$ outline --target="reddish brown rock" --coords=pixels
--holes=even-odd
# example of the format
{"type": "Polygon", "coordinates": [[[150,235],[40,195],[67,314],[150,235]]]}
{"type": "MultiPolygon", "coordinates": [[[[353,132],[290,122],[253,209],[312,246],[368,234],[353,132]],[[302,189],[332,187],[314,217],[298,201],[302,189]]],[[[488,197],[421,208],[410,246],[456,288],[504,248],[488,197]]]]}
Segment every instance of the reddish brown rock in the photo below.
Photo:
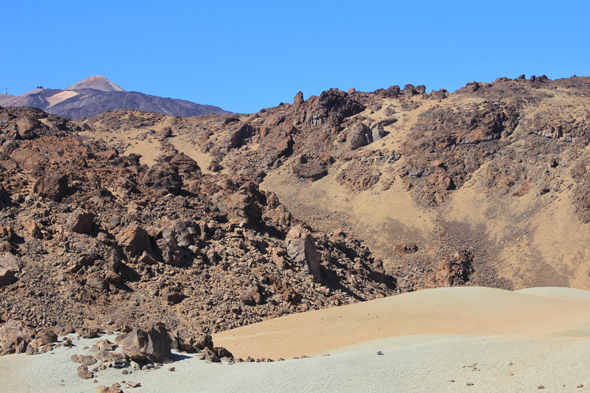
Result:
{"type": "Polygon", "coordinates": [[[140,329],[135,329],[126,337],[120,342],[122,346],[131,346],[143,353],[150,361],[159,363],[170,362],[172,358],[171,349],[172,340],[163,323],[157,323],[154,327],[147,332],[140,329]]]}
{"type": "Polygon", "coordinates": [[[91,379],[95,376],[94,375],[91,371],[89,371],[87,366],[86,365],[82,365],[78,367],[78,376],[83,379],[91,379]]]}
{"type": "Polygon", "coordinates": [[[82,364],[83,365],[88,366],[96,363],[97,361],[95,357],[91,355],[72,355],[70,359],[71,361],[82,364]]]}
{"type": "Polygon", "coordinates": [[[116,238],[119,245],[124,252],[130,257],[141,255],[144,252],[151,254],[153,253],[150,238],[146,231],[138,225],[133,225],[124,229],[118,233],[116,238]]]}
{"type": "Polygon", "coordinates": [[[301,155],[291,166],[293,173],[297,176],[301,178],[308,179],[312,181],[316,181],[322,178],[328,174],[328,169],[329,159],[327,160],[322,159],[322,157],[312,157],[307,153],[301,155]]]}
{"type": "Polygon", "coordinates": [[[126,356],[130,359],[137,362],[143,362],[141,363],[149,362],[148,358],[145,354],[135,347],[130,345],[126,345],[121,348],[124,355],[126,356]]]}
{"type": "Polygon", "coordinates": [[[363,123],[358,123],[351,128],[348,132],[347,139],[349,143],[350,148],[354,150],[373,142],[373,138],[371,130],[363,123]]]}
{"type": "Polygon", "coordinates": [[[251,137],[254,133],[254,128],[248,124],[244,123],[240,123],[231,127],[227,136],[227,142],[228,148],[235,148],[240,147],[244,143],[244,139],[251,137]]]}
{"type": "Polygon", "coordinates": [[[94,218],[94,214],[86,212],[81,211],[77,211],[72,213],[66,224],[69,231],[80,233],[85,233],[91,231],[94,218]]]}
{"type": "Polygon", "coordinates": [[[320,266],[321,256],[318,252],[315,245],[315,241],[309,230],[299,225],[292,228],[288,233],[286,239],[287,253],[294,261],[300,264],[303,269],[313,275],[316,279],[321,280],[320,271],[320,266]]]}
{"type": "Polygon", "coordinates": [[[62,198],[66,196],[68,189],[68,178],[66,174],[58,172],[47,174],[38,180],[34,187],[35,192],[42,197],[51,199],[57,202],[61,201],[62,198]]]}

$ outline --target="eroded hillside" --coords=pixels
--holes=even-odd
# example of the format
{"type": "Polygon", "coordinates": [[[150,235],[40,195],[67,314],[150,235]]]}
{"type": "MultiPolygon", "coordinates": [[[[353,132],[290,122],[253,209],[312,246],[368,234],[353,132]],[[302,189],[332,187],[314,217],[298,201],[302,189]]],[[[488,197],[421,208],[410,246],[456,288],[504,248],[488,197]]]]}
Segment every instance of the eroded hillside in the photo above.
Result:
{"type": "Polygon", "coordinates": [[[423,288],[459,285],[481,285],[511,289],[534,286],[569,286],[589,290],[590,200],[588,78],[556,80],[522,77],[515,80],[503,78],[490,83],[471,83],[453,94],[442,90],[426,94],[424,86],[393,87],[370,93],[333,90],[306,99],[298,92],[293,102],[246,115],[210,115],[187,118],[127,110],[113,111],[75,122],[28,108],[0,108],[0,177],[1,191],[0,322],[19,319],[31,327],[56,326],[60,328],[119,327],[165,321],[167,326],[191,333],[219,331],[280,315],[365,300],[423,288]]]}
{"type": "Polygon", "coordinates": [[[426,94],[423,86],[392,87],[371,93],[331,90],[305,100],[302,93],[296,95],[294,102],[247,115],[176,118],[132,112],[115,112],[86,121],[87,134],[118,144],[120,151],[139,153],[146,164],[153,163],[160,151],[182,152],[194,158],[209,173],[238,174],[260,185],[261,189],[274,192],[294,216],[327,233],[341,230],[350,238],[362,240],[382,262],[387,273],[395,278],[399,291],[464,283],[511,288],[555,284],[590,289],[588,254],[588,151],[588,78],[574,78],[552,81],[544,77],[511,80],[504,77],[491,83],[471,83],[456,92],[437,91],[426,94]]]}

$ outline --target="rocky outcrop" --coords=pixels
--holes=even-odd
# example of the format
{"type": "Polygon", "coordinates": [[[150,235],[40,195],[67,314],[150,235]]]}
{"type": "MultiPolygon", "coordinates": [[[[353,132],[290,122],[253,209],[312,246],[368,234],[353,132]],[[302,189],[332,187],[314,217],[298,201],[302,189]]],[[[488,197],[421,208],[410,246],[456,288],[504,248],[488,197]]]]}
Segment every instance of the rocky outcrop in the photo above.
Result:
{"type": "Polygon", "coordinates": [[[127,355],[133,360],[137,360],[141,361],[148,360],[154,363],[164,363],[172,361],[172,355],[171,350],[172,340],[164,323],[158,323],[146,332],[140,329],[136,329],[129,333],[118,337],[117,344],[122,345],[127,355]]]}
{"type": "Polygon", "coordinates": [[[352,127],[348,132],[348,136],[347,138],[350,142],[350,148],[353,150],[357,149],[360,147],[365,146],[373,142],[373,136],[371,131],[366,125],[362,123],[358,123],[352,127]]]}
{"type": "Polygon", "coordinates": [[[297,177],[313,181],[317,181],[327,175],[329,166],[333,163],[333,159],[330,154],[326,152],[323,152],[316,156],[313,156],[309,154],[302,154],[297,161],[294,162],[291,166],[293,172],[297,177]]]}
{"type": "Polygon", "coordinates": [[[68,190],[68,179],[67,175],[63,173],[58,172],[56,173],[50,173],[40,178],[37,182],[34,187],[34,191],[40,196],[44,198],[48,198],[57,202],[61,201],[66,195],[68,190]]]}
{"type": "Polygon", "coordinates": [[[286,238],[287,254],[297,263],[307,272],[314,276],[317,280],[321,280],[320,268],[321,264],[321,255],[317,252],[315,241],[309,230],[301,226],[294,226],[288,233],[286,238]]]}
{"type": "Polygon", "coordinates": [[[444,258],[438,265],[436,278],[438,285],[447,287],[451,286],[462,285],[469,281],[469,276],[473,271],[471,256],[469,252],[463,251],[457,251],[452,257],[444,258]]]}

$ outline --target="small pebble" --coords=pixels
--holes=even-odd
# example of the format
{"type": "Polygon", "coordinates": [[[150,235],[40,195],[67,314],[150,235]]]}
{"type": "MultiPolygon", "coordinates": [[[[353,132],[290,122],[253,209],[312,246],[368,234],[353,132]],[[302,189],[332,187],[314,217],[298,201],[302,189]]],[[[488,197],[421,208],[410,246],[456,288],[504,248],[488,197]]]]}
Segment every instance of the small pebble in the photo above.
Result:
{"type": "Polygon", "coordinates": [[[471,382],[467,382],[466,385],[468,386],[472,386],[475,385],[471,382]]]}
{"type": "Polygon", "coordinates": [[[382,351],[378,351],[377,354],[378,355],[383,355],[382,351]]]}
{"type": "Polygon", "coordinates": [[[583,384],[579,384],[578,383],[577,388],[582,388],[585,386],[583,384]]]}
{"type": "Polygon", "coordinates": [[[455,380],[454,379],[450,379],[447,381],[451,382],[455,382],[455,380]]]}
{"type": "Polygon", "coordinates": [[[540,385],[539,384],[538,389],[545,389],[545,386],[544,385],[540,385]]]}
{"type": "Polygon", "coordinates": [[[174,371],[175,371],[175,367],[171,367],[167,370],[171,372],[174,371]]]}

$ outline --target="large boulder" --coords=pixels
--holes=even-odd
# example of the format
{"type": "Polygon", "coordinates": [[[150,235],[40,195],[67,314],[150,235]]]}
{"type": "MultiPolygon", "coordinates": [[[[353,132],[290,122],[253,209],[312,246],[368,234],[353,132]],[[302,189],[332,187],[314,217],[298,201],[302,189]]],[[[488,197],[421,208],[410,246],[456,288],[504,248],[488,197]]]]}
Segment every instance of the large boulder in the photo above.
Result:
{"type": "Polygon", "coordinates": [[[252,197],[242,190],[231,194],[221,191],[213,195],[212,201],[216,204],[220,211],[227,214],[228,219],[237,223],[244,222],[251,225],[256,225],[262,216],[262,212],[259,207],[254,201],[252,197]]]}
{"type": "Polygon", "coordinates": [[[229,132],[227,136],[227,142],[228,148],[237,148],[242,146],[244,142],[244,139],[248,138],[254,135],[255,131],[253,127],[248,124],[244,123],[239,123],[236,125],[231,127],[229,132]]]}
{"type": "Polygon", "coordinates": [[[388,132],[384,130],[384,127],[382,123],[377,123],[377,124],[373,126],[371,130],[372,140],[376,141],[388,135],[388,132]]]}
{"type": "Polygon", "coordinates": [[[141,329],[135,329],[130,333],[118,340],[117,343],[123,346],[123,352],[126,352],[134,358],[138,360],[141,356],[134,349],[125,349],[125,346],[129,346],[137,350],[142,354],[150,361],[156,363],[163,363],[172,361],[171,347],[173,342],[166,328],[164,323],[156,323],[148,332],[141,329]]]}
{"type": "Polygon", "coordinates": [[[360,147],[365,146],[373,142],[373,136],[371,131],[366,125],[362,123],[358,123],[351,128],[348,132],[347,138],[350,143],[350,148],[354,150],[360,147]]]}
{"type": "Polygon", "coordinates": [[[272,154],[274,158],[292,155],[294,142],[291,135],[297,133],[297,129],[290,122],[283,122],[282,124],[265,131],[261,136],[260,146],[267,150],[267,154],[272,154]]]}
{"type": "Polygon", "coordinates": [[[0,342],[7,353],[24,353],[28,344],[31,340],[32,332],[20,321],[10,320],[0,328],[0,342]]]}
{"type": "Polygon", "coordinates": [[[56,173],[51,173],[47,174],[39,179],[34,186],[34,192],[42,197],[51,199],[57,202],[61,201],[61,199],[67,195],[68,187],[68,179],[67,175],[63,173],[58,172],[56,173]]]}
{"type": "Polygon", "coordinates": [[[85,233],[91,231],[94,218],[94,214],[88,212],[80,211],[76,211],[70,215],[66,225],[69,231],[74,232],[81,233],[85,233]]]}
{"type": "Polygon", "coordinates": [[[199,166],[195,160],[183,153],[180,153],[173,156],[170,160],[170,164],[178,168],[179,173],[183,174],[184,173],[189,173],[194,176],[194,175],[199,176],[201,175],[201,170],[199,166]]]}
{"type": "Polygon", "coordinates": [[[315,245],[315,241],[309,230],[305,229],[301,225],[297,225],[289,231],[286,238],[287,254],[296,262],[301,266],[303,270],[308,272],[314,276],[317,280],[321,280],[320,269],[321,256],[317,250],[315,245]]]}
{"type": "Polygon", "coordinates": [[[116,238],[119,246],[129,258],[140,255],[145,251],[149,254],[153,254],[150,237],[144,229],[137,225],[133,225],[124,229],[117,234],[116,238]]]}

